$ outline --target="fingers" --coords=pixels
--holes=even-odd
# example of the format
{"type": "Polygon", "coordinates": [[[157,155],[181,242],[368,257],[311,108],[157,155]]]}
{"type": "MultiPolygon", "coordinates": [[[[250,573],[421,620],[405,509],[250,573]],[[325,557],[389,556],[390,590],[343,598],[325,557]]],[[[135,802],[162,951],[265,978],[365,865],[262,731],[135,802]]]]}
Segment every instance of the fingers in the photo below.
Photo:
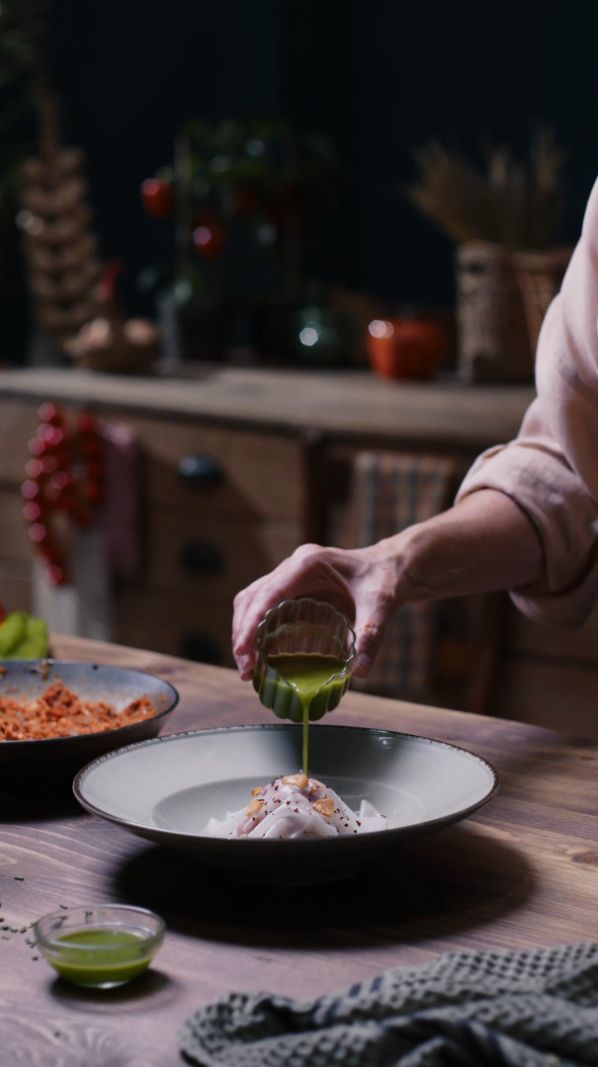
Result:
{"type": "MultiPolygon", "coordinates": [[[[253,590],[257,583],[253,583],[234,598],[232,641],[233,654],[242,680],[249,680],[252,676],[257,660],[255,646],[257,628],[265,611],[261,612],[260,605],[263,596],[258,589],[253,590]]],[[[276,596],[274,586],[271,595],[276,596]]]]}
{"type": "Polygon", "coordinates": [[[281,600],[309,596],[331,603],[353,616],[353,600],[348,583],[335,567],[332,561],[335,555],[334,551],[315,545],[304,545],[268,575],[264,576],[236,595],[234,603],[232,639],[233,652],[242,680],[251,678],[256,662],[255,641],[259,624],[267,611],[281,600]]]}
{"type": "Polygon", "coordinates": [[[234,653],[234,656],[240,676],[242,681],[247,681],[252,678],[255,667],[255,662],[256,658],[255,653],[246,655],[234,653]]]}
{"type": "Polygon", "coordinates": [[[291,566],[292,556],[269,574],[255,581],[235,597],[233,614],[232,641],[233,652],[242,680],[251,679],[257,660],[255,645],[258,626],[268,610],[282,600],[301,595],[301,570],[291,566]]]}
{"type": "Polygon", "coordinates": [[[255,641],[259,624],[268,610],[282,600],[309,596],[326,601],[355,619],[356,655],[353,672],[358,678],[367,676],[383,639],[387,623],[395,604],[393,575],[384,568],[372,569],[365,564],[358,551],[331,549],[315,545],[303,545],[272,572],[250,585],[235,597],[232,638],[234,655],[242,680],[251,679],[256,663],[255,641]]]}

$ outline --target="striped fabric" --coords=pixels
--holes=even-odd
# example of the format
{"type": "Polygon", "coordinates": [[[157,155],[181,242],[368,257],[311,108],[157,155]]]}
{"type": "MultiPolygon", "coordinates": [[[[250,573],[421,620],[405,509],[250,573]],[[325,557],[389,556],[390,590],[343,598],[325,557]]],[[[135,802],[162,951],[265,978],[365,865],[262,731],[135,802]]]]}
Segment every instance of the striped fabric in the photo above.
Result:
{"type": "MultiPolygon", "coordinates": [[[[354,524],[356,546],[365,546],[396,533],[415,523],[423,521],[444,510],[450,503],[459,480],[459,470],[455,461],[445,457],[378,452],[362,452],[355,457],[353,472],[354,524]]],[[[413,604],[404,606],[393,616],[382,647],[366,682],[360,683],[354,680],[355,687],[408,699],[423,699],[431,693],[436,614],[435,605],[413,604]]]]}

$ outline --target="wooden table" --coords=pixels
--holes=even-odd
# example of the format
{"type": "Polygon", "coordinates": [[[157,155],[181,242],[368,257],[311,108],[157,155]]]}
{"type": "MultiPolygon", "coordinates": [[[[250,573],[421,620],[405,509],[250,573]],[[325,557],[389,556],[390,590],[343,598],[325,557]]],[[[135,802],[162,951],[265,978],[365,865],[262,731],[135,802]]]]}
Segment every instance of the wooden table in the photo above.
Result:
{"type": "MultiPolygon", "coordinates": [[[[598,886],[598,745],[534,727],[349,693],[334,716],[335,723],[386,727],[433,736],[471,748],[494,763],[503,782],[499,795],[467,822],[405,845],[391,867],[366,869],[349,882],[299,890],[258,889],[227,881],[190,859],[172,854],[78,808],[68,792],[3,794],[0,812],[0,1035],[0,1063],[69,1067],[169,1067],[180,1064],[175,1041],[178,1028],[195,1008],[230,991],[263,988],[306,998],[337,989],[396,965],[423,962],[446,950],[538,946],[597,937],[598,886]],[[157,910],[167,921],[168,934],[154,968],[136,982],[112,992],[89,994],[59,980],[28,944],[27,924],[60,905],[104,901],[136,903],[157,910]]],[[[55,655],[137,667],[168,677],[180,690],[181,702],[171,721],[170,731],[271,720],[250,689],[231,672],[137,650],[69,638],[54,640],[55,655]]]]}

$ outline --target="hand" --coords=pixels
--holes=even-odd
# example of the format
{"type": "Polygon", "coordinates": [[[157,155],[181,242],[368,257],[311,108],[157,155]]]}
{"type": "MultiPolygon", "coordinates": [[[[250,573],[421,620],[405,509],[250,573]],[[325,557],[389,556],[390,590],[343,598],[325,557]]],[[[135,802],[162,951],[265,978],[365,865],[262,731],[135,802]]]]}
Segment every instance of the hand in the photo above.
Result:
{"type": "Polygon", "coordinates": [[[363,549],[347,550],[304,544],[270,573],[252,583],[237,595],[234,602],[233,633],[233,651],[243,681],[251,678],[256,660],[255,641],[258,625],[268,609],[284,599],[308,596],[330,603],[350,617],[356,633],[356,656],[353,671],[359,677],[366,677],[381,643],[387,622],[395,607],[396,599],[398,556],[395,546],[393,553],[384,552],[385,541],[363,549]]]}
{"type": "Polygon", "coordinates": [[[514,501],[503,492],[480,488],[443,513],[365,548],[345,550],[309,544],[303,545],[273,571],[251,584],[234,598],[233,651],[243,680],[251,678],[256,659],[254,646],[257,628],[266,611],[283,599],[310,596],[333,604],[352,619],[356,635],[355,675],[365,677],[380,646],[390,615],[403,603],[477,594],[502,589],[515,589],[541,579],[544,573],[543,546],[532,522],[514,501]]]}

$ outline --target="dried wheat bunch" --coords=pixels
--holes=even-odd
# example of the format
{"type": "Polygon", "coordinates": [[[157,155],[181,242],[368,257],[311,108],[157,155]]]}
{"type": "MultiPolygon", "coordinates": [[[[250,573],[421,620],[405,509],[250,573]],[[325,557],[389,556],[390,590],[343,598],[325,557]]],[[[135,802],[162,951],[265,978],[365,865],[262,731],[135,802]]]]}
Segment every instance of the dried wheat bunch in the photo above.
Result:
{"type": "Polygon", "coordinates": [[[556,239],[562,211],[562,171],[565,155],[556,144],[553,133],[545,127],[536,131],[530,142],[529,158],[524,162],[516,160],[507,146],[490,145],[484,152],[484,168],[477,167],[460,151],[446,147],[440,140],[432,139],[414,150],[413,155],[418,171],[417,179],[405,189],[406,196],[419,210],[457,243],[475,239],[495,242],[511,249],[547,248],[556,239]]]}

